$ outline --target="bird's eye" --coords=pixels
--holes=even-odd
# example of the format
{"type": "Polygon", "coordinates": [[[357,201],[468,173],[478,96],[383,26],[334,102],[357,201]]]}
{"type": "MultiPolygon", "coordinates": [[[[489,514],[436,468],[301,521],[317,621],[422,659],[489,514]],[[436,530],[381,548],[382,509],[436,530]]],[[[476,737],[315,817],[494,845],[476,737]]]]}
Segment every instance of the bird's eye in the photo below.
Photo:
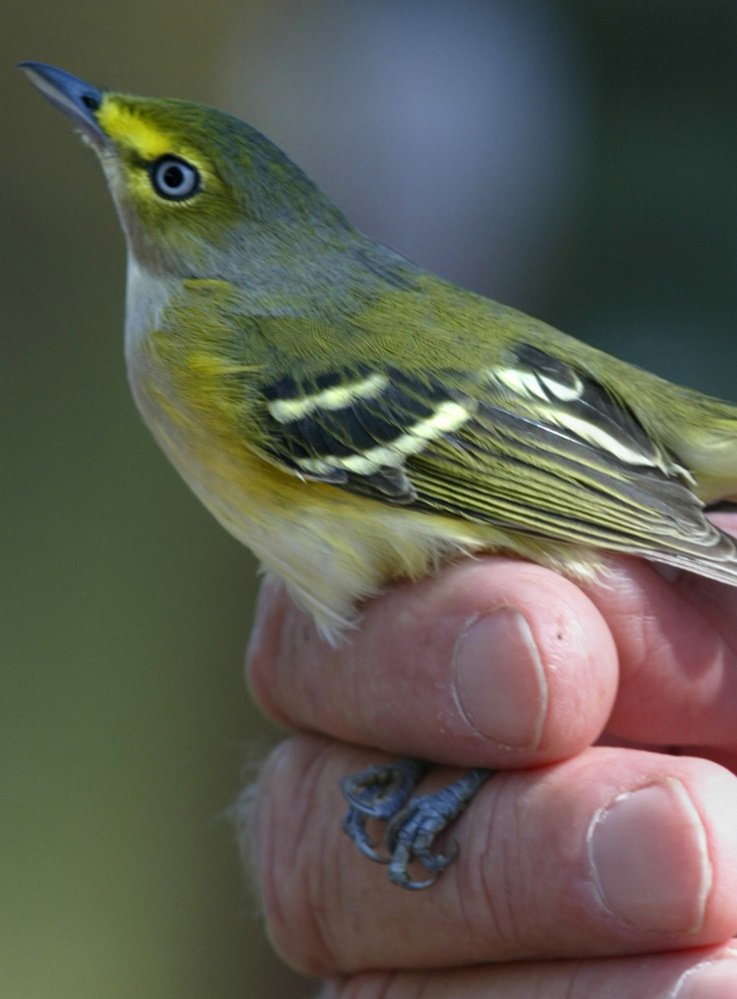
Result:
{"type": "Polygon", "coordinates": [[[168,155],[160,158],[150,168],[151,183],[156,193],[167,200],[185,200],[197,193],[200,187],[200,176],[198,171],[187,162],[177,157],[168,155]]]}

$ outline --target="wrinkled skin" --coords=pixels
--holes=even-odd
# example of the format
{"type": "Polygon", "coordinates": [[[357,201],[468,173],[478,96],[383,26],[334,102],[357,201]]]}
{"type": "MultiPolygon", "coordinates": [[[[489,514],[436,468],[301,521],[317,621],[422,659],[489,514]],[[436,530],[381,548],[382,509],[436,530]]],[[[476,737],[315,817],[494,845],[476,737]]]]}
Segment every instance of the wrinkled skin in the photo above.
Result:
{"type": "Polygon", "coordinates": [[[344,647],[330,650],[276,584],[266,584],[248,657],[248,680],[266,713],[297,731],[265,763],[253,816],[255,861],[269,930],[278,950],[295,966],[327,980],[325,995],[348,997],[552,997],[732,996],[737,994],[737,957],[728,949],[737,921],[737,591],[685,574],[672,578],[635,559],[612,559],[610,577],[585,591],[544,568],[509,559],[488,558],[451,567],[418,585],[398,585],[365,608],[361,626],[344,647]],[[339,778],[382,757],[382,753],[442,759],[443,771],[426,779],[423,789],[472,763],[500,768],[450,834],[460,842],[460,856],[432,890],[405,893],[387,883],[383,869],[362,859],[341,833],[339,778]]]}

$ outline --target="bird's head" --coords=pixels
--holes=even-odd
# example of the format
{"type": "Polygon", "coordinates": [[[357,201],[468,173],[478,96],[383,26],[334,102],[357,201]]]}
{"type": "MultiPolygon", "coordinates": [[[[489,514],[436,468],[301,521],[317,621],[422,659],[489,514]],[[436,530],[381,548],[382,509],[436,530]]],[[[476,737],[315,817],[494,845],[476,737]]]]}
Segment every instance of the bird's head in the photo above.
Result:
{"type": "Polygon", "coordinates": [[[46,98],[68,115],[99,156],[131,250],[138,262],[151,270],[181,276],[229,276],[235,266],[242,267],[243,255],[258,242],[262,261],[287,250],[297,242],[324,239],[347,226],[343,216],[314,185],[272,142],[241,120],[207,106],[179,100],[141,98],[99,88],[51,65],[28,61],[20,65],[46,98]]]}

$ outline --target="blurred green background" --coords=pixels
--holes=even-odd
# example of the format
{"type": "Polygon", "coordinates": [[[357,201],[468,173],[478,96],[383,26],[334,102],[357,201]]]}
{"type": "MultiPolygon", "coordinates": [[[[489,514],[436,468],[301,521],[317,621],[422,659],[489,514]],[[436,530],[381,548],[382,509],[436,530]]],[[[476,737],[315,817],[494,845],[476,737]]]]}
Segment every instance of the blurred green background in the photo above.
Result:
{"type": "Polygon", "coordinates": [[[356,0],[127,1],[5,0],[2,13],[1,274],[5,588],[2,597],[2,823],[0,827],[0,995],[15,999],[301,997],[314,990],[273,958],[239,869],[225,810],[236,792],[244,761],[260,757],[279,735],[260,721],[243,688],[241,665],[254,591],[253,561],[210,520],[157,451],[128,398],[121,348],[125,251],[96,162],[12,65],[21,58],[52,62],[93,81],[136,92],[200,99],[243,115],[286,148],[367,231],[434,269],[680,381],[736,399],[734,330],[737,319],[737,7],[732,0],[565,0],[360,3],[356,0]]]}

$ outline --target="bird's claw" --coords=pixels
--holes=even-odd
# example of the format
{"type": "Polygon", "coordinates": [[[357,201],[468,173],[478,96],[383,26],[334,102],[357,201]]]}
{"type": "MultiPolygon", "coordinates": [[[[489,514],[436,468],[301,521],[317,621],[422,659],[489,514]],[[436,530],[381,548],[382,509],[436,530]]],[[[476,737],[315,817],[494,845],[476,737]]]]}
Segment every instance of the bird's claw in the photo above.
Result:
{"type": "Polygon", "coordinates": [[[389,863],[389,858],[381,854],[375,849],[376,843],[369,835],[367,828],[368,816],[356,807],[350,806],[343,820],[342,828],[363,855],[374,862],[383,863],[389,863]]]}
{"type": "Polygon", "coordinates": [[[458,845],[455,841],[447,853],[433,853],[432,848],[436,838],[454,816],[446,817],[438,810],[434,795],[424,795],[413,800],[390,822],[386,832],[386,841],[390,854],[388,874],[391,882],[405,888],[415,890],[426,888],[433,884],[442,872],[457,857],[458,845]],[[431,875],[430,879],[412,880],[407,869],[412,862],[419,862],[431,875]]]}
{"type": "Polygon", "coordinates": [[[342,828],[365,856],[374,861],[387,864],[389,877],[393,883],[408,889],[423,889],[433,884],[442,872],[457,857],[458,847],[455,843],[447,853],[433,853],[432,848],[437,837],[460,813],[492,772],[479,768],[468,772],[452,784],[435,792],[411,798],[412,792],[428,768],[427,764],[414,760],[399,760],[392,763],[373,766],[341,781],[341,788],[350,806],[342,828]],[[379,853],[367,830],[368,819],[379,819],[388,823],[385,838],[388,856],[379,853]],[[409,874],[409,865],[418,862],[432,877],[422,880],[413,880],[409,874]]]}
{"type": "Polygon", "coordinates": [[[413,790],[427,769],[427,765],[413,759],[401,759],[388,764],[376,764],[343,779],[340,783],[341,789],[350,807],[343,821],[342,828],[364,856],[376,862],[387,864],[391,858],[381,854],[375,849],[376,845],[368,833],[367,824],[369,819],[376,819],[388,822],[400,812],[410,798],[413,790]]]}
{"type": "Polygon", "coordinates": [[[340,783],[341,789],[350,806],[368,818],[377,818],[388,822],[402,809],[409,799],[414,789],[428,769],[428,765],[413,759],[400,759],[388,764],[377,764],[344,778],[340,783]]]}

